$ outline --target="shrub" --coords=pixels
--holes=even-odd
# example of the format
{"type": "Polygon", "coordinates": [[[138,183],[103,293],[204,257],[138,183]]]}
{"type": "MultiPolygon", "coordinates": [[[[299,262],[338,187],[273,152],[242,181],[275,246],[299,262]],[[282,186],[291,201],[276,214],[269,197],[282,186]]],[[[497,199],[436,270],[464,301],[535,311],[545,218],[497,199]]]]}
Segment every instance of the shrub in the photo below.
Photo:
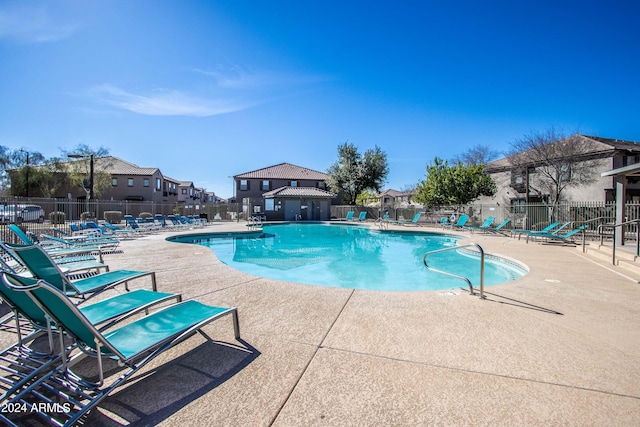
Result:
{"type": "Polygon", "coordinates": [[[104,214],[104,220],[111,224],[117,224],[121,223],[122,217],[122,212],[120,211],[105,211],[104,214]]]}
{"type": "Polygon", "coordinates": [[[81,221],[91,220],[91,219],[95,218],[95,214],[92,212],[82,212],[80,216],[81,221]]]}
{"type": "Polygon", "coordinates": [[[64,224],[66,219],[66,214],[63,212],[58,211],[54,211],[49,214],[49,219],[52,225],[60,224],[64,224]]]}
{"type": "Polygon", "coordinates": [[[139,216],[139,218],[141,218],[146,221],[149,218],[153,218],[153,215],[151,213],[147,212],[141,212],[139,216]]]}

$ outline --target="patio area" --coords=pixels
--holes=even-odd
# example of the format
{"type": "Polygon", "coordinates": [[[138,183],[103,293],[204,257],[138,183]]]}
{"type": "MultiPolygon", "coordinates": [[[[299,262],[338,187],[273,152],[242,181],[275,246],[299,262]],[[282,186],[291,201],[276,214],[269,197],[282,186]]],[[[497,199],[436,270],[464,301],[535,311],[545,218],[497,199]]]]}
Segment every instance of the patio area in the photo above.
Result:
{"type": "MultiPolygon", "coordinates": [[[[468,242],[478,243],[489,253],[514,258],[527,264],[531,272],[520,280],[486,288],[486,301],[456,288],[450,291],[386,292],[310,286],[265,279],[241,273],[221,263],[210,249],[196,245],[167,242],[168,232],[121,242],[123,253],[104,256],[111,269],[156,270],[158,291],[182,293],[184,299],[196,299],[207,304],[238,307],[242,341],[234,340],[231,319],[219,320],[204,328],[211,341],[197,335],[167,352],[149,365],[129,383],[108,397],[89,415],[86,426],[157,425],[342,426],[361,425],[513,425],[640,426],[640,285],[631,272],[616,269],[576,248],[537,244],[495,235],[464,233],[468,242]]],[[[184,233],[245,231],[245,224],[224,222],[184,233]]],[[[16,336],[1,330],[0,341],[6,347],[16,336]]]]}

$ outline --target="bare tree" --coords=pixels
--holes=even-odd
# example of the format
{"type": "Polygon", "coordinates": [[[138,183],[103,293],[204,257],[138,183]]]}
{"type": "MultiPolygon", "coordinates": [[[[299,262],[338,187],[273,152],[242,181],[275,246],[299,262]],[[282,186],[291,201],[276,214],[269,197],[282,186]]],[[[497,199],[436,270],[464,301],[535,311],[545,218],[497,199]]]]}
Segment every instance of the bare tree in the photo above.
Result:
{"type": "Polygon", "coordinates": [[[577,187],[587,185],[595,181],[597,176],[596,160],[592,157],[594,141],[588,139],[577,133],[567,137],[560,131],[553,128],[543,132],[535,132],[524,136],[511,144],[511,153],[508,157],[515,172],[520,172],[526,187],[527,195],[532,193],[538,196],[550,209],[550,216],[552,219],[554,207],[562,200],[564,190],[571,187],[577,187]]]}
{"type": "Polygon", "coordinates": [[[459,154],[450,161],[454,164],[461,163],[468,166],[485,165],[490,162],[497,159],[501,154],[487,145],[476,145],[464,151],[462,154],[459,154]]]}

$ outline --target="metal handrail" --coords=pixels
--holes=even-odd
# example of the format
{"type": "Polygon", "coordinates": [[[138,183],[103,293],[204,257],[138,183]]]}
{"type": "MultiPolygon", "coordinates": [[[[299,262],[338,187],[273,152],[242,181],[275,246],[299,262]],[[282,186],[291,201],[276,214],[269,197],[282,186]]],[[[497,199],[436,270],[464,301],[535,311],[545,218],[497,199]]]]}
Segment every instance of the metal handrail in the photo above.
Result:
{"type": "Polygon", "coordinates": [[[380,229],[383,230],[384,229],[388,229],[390,221],[381,217],[380,217],[375,220],[375,221],[380,229]]]}
{"type": "Polygon", "coordinates": [[[252,216],[250,216],[247,220],[247,225],[248,229],[252,229],[261,228],[262,226],[262,222],[260,218],[252,216]]]}
{"type": "Polygon", "coordinates": [[[483,248],[478,244],[473,243],[465,245],[445,248],[428,252],[424,254],[423,261],[425,267],[429,270],[455,278],[465,281],[469,287],[471,295],[475,295],[472,283],[468,278],[451,273],[439,270],[429,266],[427,263],[427,258],[429,255],[452,250],[456,250],[473,246],[477,248],[480,253],[481,260],[480,267],[480,293],[479,297],[483,299],[485,298],[484,293],[484,262],[485,256],[483,248]]]}
{"type": "MultiPolygon", "coordinates": [[[[612,264],[616,266],[616,231],[617,227],[621,227],[627,225],[636,224],[636,257],[640,256],[640,219],[636,219],[616,224],[602,224],[598,226],[598,233],[600,236],[600,244],[602,247],[604,236],[601,229],[606,228],[611,228],[613,232],[612,235],[612,264]]],[[[622,232],[622,240],[624,244],[624,229],[622,232]]]]}

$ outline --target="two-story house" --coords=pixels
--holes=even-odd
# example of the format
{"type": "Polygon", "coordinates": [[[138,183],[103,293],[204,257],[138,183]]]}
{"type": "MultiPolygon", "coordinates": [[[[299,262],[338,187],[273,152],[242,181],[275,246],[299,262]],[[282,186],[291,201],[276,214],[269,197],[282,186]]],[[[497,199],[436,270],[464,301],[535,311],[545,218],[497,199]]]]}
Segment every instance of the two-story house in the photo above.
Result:
{"type": "Polygon", "coordinates": [[[234,176],[235,186],[235,200],[243,205],[243,210],[249,214],[258,214],[266,216],[266,220],[330,220],[330,206],[335,194],[328,191],[326,182],[328,175],[321,172],[286,163],[276,165],[240,174],[234,176]]]}
{"type": "Polygon", "coordinates": [[[379,194],[378,198],[381,199],[380,202],[384,207],[405,207],[416,204],[413,201],[413,197],[417,194],[417,190],[400,191],[392,189],[388,189],[379,194]]]}
{"type": "MultiPolygon", "coordinates": [[[[615,179],[610,176],[600,176],[603,172],[640,162],[640,143],[592,136],[577,135],[571,137],[552,144],[561,144],[572,143],[579,144],[582,150],[571,162],[567,162],[565,169],[559,168],[558,181],[581,179],[577,175],[580,165],[586,165],[593,170],[593,179],[583,185],[568,186],[563,190],[562,197],[564,201],[615,201],[615,179]]],[[[515,209],[519,205],[537,202],[550,195],[541,193],[536,187],[538,168],[541,166],[534,161],[528,163],[521,160],[527,158],[526,152],[520,158],[506,157],[487,164],[485,170],[496,182],[498,190],[497,194],[491,199],[505,205],[510,205],[515,209]]],[[[625,200],[640,202],[640,179],[631,178],[626,188],[625,200]]],[[[480,203],[487,203],[491,201],[487,198],[481,198],[480,203]]]]}
{"type": "MultiPolygon", "coordinates": [[[[199,199],[199,194],[191,182],[180,181],[164,175],[158,167],[142,167],[113,156],[108,156],[94,159],[94,187],[97,198],[104,200],[119,200],[167,203],[184,203],[199,199]],[[186,187],[188,196],[183,198],[183,191],[186,187]],[[110,182],[102,182],[106,176],[110,177],[110,182]],[[195,200],[192,196],[197,196],[195,200]]],[[[86,194],[79,188],[60,188],[58,197],[64,197],[63,193],[71,193],[75,198],[80,199],[86,198],[86,194]]]]}

